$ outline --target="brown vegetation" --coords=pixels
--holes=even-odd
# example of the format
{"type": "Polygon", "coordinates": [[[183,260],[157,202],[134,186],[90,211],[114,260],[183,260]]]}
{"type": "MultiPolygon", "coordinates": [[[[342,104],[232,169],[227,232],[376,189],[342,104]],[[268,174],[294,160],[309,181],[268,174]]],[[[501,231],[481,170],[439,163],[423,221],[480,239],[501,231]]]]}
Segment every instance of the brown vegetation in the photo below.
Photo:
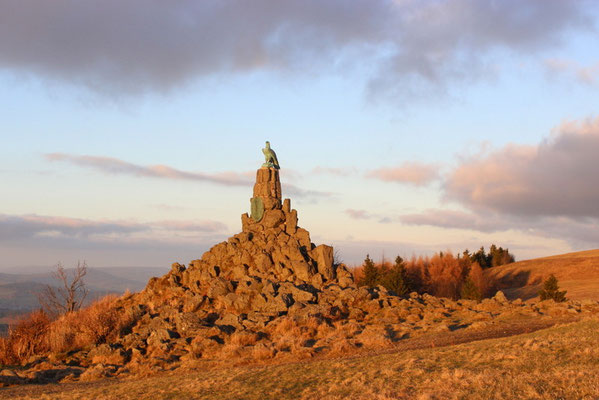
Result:
{"type": "Polygon", "coordinates": [[[599,348],[596,344],[599,322],[596,318],[556,326],[535,332],[509,337],[476,341],[455,346],[432,347],[429,341],[418,347],[349,357],[270,365],[242,365],[221,367],[205,362],[187,370],[159,374],[152,377],[122,380],[106,379],[90,383],[73,383],[61,385],[38,385],[2,389],[4,397],[14,399],[33,399],[48,398],[60,400],[89,399],[224,399],[318,399],[329,400],[352,399],[443,399],[448,398],[493,399],[593,399],[599,397],[599,348]]]}
{"type": "MultiPolygon", "coordinates": [[[[455,256],[450,252],[441,252],[430,257],[426,256],[412,257],[409,261],[405,262],[398,257],[405,272],[404,281],[409,290],[423,294],[427,293],[434,296],[455,299],[462,298],[462,288],[468,278],[476,289],[480,298],[488,297],[494,294],[492,280],[484,274],[480,265],[476,262],[471,261],[470,257],[455,256]]],[[[387,278],[393,271],[394,266],[384,260],[379,263],[375,263],[367,256],[364,264],[353,269],[354,279],[358,285],[373,287],[380,285],[391,291],[387,278]]]]}
{"type": "Polygon", "coordinates": [[[0,339],[0,364],[20,364],[27,361],[32,356],[50,353],[65,353],[86,348],[112,340],[128,329],[135,320],[135,315],[131,312],[115,306],[116,297],[108,296],[93,303],[87,308],[63,315],[52,321],[43,310],[33,312],[21,318],[14,326],[10,328],[8,337],[0,339]]]}

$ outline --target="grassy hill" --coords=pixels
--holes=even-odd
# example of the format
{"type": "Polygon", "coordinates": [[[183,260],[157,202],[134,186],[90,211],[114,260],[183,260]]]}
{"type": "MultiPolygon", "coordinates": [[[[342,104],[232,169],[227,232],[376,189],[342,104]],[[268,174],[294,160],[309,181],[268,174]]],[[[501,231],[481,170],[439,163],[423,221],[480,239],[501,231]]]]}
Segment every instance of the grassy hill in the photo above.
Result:
{"type": "Polygon", "coordinates": [[[0,396],[13,399],[138,399],[142,398],[163,399],[332,399],[436,399],[457,398],[480,399],[513,399],[517,398],[538,399],[594,399],[599,397],[599,372],[597,338],[599,321],[594,318],[512,337],[485,340],[443,347],[428,346],[424,348],[331,359],[269,365],[244,365],[224,368],[205,362],[188,371],[167,372],[135,379],[107,379],[91,382],[19,386],[0,390],[0,396]]]}
{"type": "Polygon", "coordinates": [[[504,291],[507,297],[511,299],[520,298],[527,300],[535,297],[542,286],[542,282],[552,273],[558,278],[560,288],[567,290],[566,296],[571,299],[590,299],[599,300],[599,250],[584,251],[522,261],[489,269],[485,272],[487,276],[497,281],[498,288],[504,291]]]}

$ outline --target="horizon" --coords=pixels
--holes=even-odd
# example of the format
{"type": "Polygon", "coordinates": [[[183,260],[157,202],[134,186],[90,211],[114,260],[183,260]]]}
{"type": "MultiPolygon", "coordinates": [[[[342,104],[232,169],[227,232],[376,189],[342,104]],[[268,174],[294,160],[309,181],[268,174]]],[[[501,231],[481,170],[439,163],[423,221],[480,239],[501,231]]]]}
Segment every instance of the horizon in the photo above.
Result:
{"type": "Polygon", "coordinates": [[[374,260],[450,251],[454,253],[495,245],[510,249],[517,261],[597,248],[599,237],[599,189],[593,184],[599,165],[599,91],[598,4],[591,1],[528,0],[525,5],[517,1],[356,1],[351,3],[286,1],[277,4],[232,2],[217,7],[185,1],[174,4],[148,4],[133,0],[121,4],[59,3],[41,5],[26,1],[0,4],[0,90],[2,154],[0,174],[5,186],[0,213],[0,270],[61,264],[68,268],[85,259],[90,267],[168,267],[176,261],[186,265],[216,244],[241,231],[241,214],[249,211],[255,172],[263,162],[261,147],[269,140],[281,163],[283,194],[298,212],[299,225],[310,231],[313,243],[333,245],[348,266],[360,265],[368,252],[374,260]]]}

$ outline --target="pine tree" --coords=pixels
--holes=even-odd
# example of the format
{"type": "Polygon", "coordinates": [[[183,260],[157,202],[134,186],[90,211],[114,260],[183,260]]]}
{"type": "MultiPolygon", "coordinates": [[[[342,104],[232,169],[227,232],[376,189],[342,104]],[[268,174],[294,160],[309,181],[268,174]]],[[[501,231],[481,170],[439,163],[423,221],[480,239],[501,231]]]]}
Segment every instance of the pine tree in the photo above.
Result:
{"type": "Polygon", "coordinates": [[[362,274],[362,279],[360,279],[360,286],[367,286],[371,288],[376,287],[379,283],[379,272],[371,258],[370,258],[368,253],[366,259],[364,260],[362,274]]]}
{"type": "Polygon", "coordinates": [[[469,278],[467,278],[462,286],[461,291],[461,299],[473,300],[482,301],[482,295],[477,287],[473,281],[469,278]]]}
{"type": "Polygon", "coordinates": [[[383,286],[388,290],[393,291],[396,295],[400,296],[404,296],[411,291],[407,280],[407,275],[403,259],[398,255],[395,260],[395,265],[387,271],[383,277],[382,282],[383,286]]]}
{"type": "Polygon", "coordinates": [[[552,273],[544,282],[543,290],[539,291],[540,300],[547,300],[551,299],[557,302],[562,302],[566,301],[565,295],[567,291],[559,291],[558,280],[552,273]]]}

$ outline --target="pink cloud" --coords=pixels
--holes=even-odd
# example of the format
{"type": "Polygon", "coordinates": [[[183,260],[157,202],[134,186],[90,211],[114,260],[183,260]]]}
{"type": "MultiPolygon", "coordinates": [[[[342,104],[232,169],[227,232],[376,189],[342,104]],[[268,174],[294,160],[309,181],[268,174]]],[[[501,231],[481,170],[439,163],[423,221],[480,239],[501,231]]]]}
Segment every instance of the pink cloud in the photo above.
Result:
{"type": "Polygon", "coordinates": [[[382,180],[382,181],[409,184],[417,186],[424,186],[438,179],[439,179],[439,166],[432,164],[427,164],[416,162],[407,162],[397,167],[383,168],[372,171],[366,174],[367,177],[382,180]]]}
{"type": "MultiPolygon", "coordinates": [[[[144,166],[131,163],[112,157],[81,155],[73,155],[61,153],[50,153],[45,155],[46,159],[53,162],[58,161],[67,162],[77,166],[91,168],[104,173],[164,179],[206,182],[227,186],[241,186],[250,188],[254,185],[255,171],[250,171],[239,173],[230,171],[210,174],[199,172],[182,171],[166,165],[158,165],[144,166]]],[[[316,200],[320,198],[333,196],[334,193],[315,190],[305,189],[289,183],[283,184],[284,194],[301,198],[316,200]]],[[[284,173],[294,179],[300,176],[297,172],[290,170],[284,173]]]]}
{"type": "Polygon", "coordinates": [[[369,214],[369,213],[364,210],[347,209],[345,212],[349,216],[354,219],[369,219],[373,217],[369,214]]]}
{"type": "Polygon", "coordinates": [[[537,146],[511,145],[485,155],[464,159],[447,177],[444,188],[446,198],[457,201],[468,208],[476,210],[484,210],[513,215],[546,216],[599,217],[599,187],[596,183],[599,167],[599,118],[578,122],[567,122],[560,125],[549,139],[543,141],[537,146]]]}
{"type": "Polygon", "coordinates": [[[349,176],[354,174],[357,172],[356,168],[348,168],[344,167],[340,168],[334,167],[322,167],[318,166],[312,169],[312,174],[327,174],[339,176],[349,176]]]}
{"type": "Polygon", "coordinates": [[[48,161],[61,161],[70,163],[78,166],[92,168],[105,173],[131,175],[143,177],[210,182],[227,186],[246,186],[252,184],[250,175],[246,173],[226,172],[211,174],[183,171],[164,165],[141,166],[118,159],[110,157],[83,155],[73,155],[61,153],[52,153],[44,155],[48,161]]]}
{"type": "Polygon", "coordinates": [[[571,60],[555,58],[545,60],[545,66],[547,70],[552,76],[556,74],[563,74],[568,75],[582,83],[588,85],[595,85],[598,83],[599,75],[599,63],[596,63],[584,66],[575,61],[571,60]]]}

